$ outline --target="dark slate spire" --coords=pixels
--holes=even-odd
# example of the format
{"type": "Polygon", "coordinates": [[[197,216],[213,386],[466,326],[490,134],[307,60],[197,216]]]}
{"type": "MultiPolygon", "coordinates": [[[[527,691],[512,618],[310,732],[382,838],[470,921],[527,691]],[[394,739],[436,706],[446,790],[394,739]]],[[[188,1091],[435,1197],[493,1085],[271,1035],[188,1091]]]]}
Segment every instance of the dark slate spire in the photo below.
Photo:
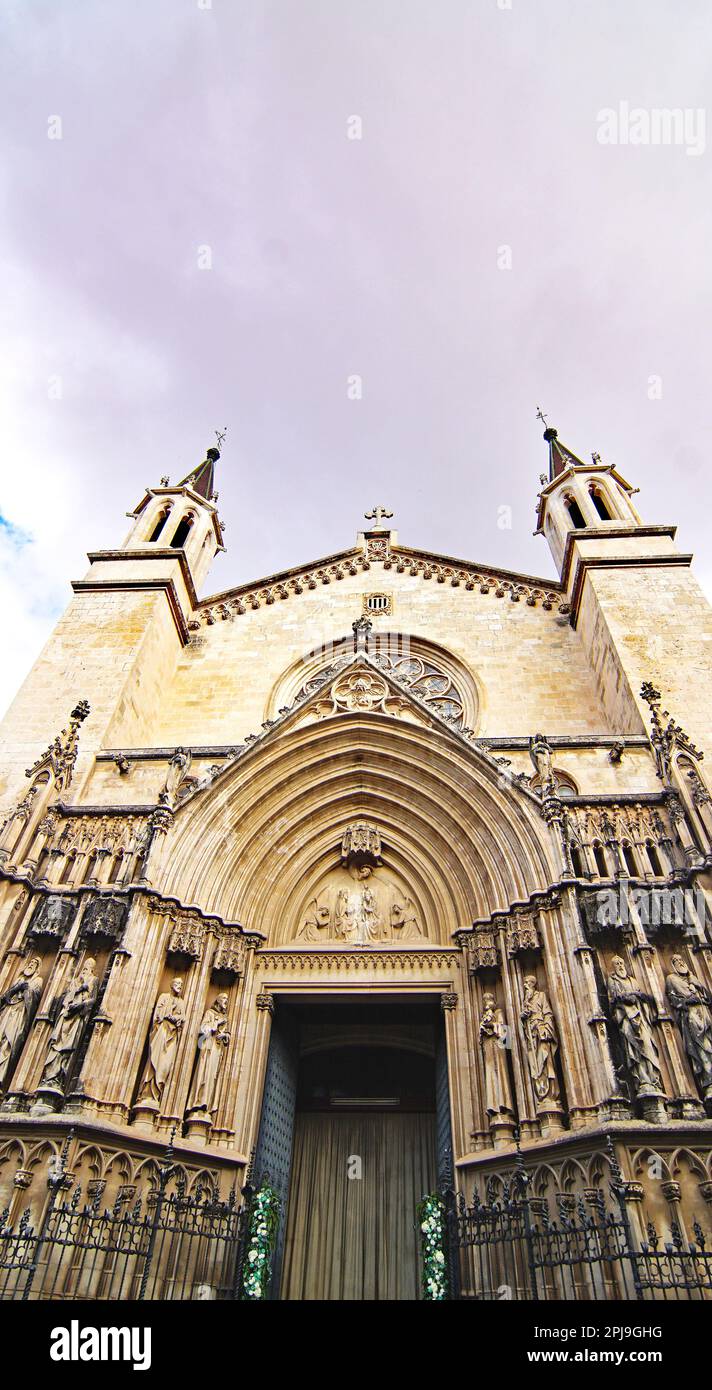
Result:
{"type": "Polygon", "coordinates": [[[566,446],[559,441],[556,428],[549,425],[547,420],[541,409],[537,406],[537,416],[546,426],[543,436],[548,445],[549,453],[549,483],[570,467],[586,467],[583,461],[566,446]]]}
{"type": "Polygon", "coordinates": [[[181,481],[180,486],[189,486],[195,492],[210,503],[214,497],[214,481],[215,465],[220,456],[220,451],[216,446],[207,450],[206,456],[201,464],[181,481]]]}

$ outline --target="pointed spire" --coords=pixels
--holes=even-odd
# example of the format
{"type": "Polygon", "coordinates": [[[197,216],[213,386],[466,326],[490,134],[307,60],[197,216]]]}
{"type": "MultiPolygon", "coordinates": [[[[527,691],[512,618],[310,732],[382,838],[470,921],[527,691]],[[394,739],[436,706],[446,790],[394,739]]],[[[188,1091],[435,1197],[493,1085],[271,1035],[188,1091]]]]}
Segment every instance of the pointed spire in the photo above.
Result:
{"type": "Polygon", "coordinates": [[[214,488],[214,481],[215,465],[220,456],[220,451],[216,446],[208,449],[205,458],[201,464],[181,481],[179,486],[189,486],[195,492],[209,502],[213,501],[215,497],[214,488]]]}
{"type": "Polygon", "coordinates": [[[538,405],[536,415],[546,426],[543,436],[549,447],[549,483],[570,467],[585,467],[584,462],[570,449],[559,441],[556,428],[549,425],[546,417],[538,405]]]}

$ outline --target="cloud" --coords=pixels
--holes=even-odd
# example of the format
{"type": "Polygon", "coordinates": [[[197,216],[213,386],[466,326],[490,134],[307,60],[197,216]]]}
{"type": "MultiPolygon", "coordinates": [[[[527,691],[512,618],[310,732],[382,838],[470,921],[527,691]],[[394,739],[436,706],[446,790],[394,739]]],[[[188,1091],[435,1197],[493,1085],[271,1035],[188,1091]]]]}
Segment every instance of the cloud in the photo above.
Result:
{"type": "Polygon", "coordinates": [[[13,636],[0,678],[0,697],[11,694],[86,565],[85,551],[121,543],[126,512],[161,475],[183,476],[200,460],[216,426],[230,425],[217,482],[229,548],[208,579],[214,591],[348,546],[375,501],[392,508],[402,542],[546,577],[555,571],[545,543],[532,537],[534,502],[546,453],[534,407],[540,401],[566,441],[584,457],[595,448],[638,487],[645,520],[678,523],[682,550],[708,548],[706,513],[700,502],[708,444],[707,338],[712,304],[712,218],[704,164],[675,148],[602,147],[596,140],[596,112],[624,100],[657,107],[705,105],[712,12],[671,10],[662,0],[599,0],[561,25],[554,6],[473,6],[470,0],[450,0],[443,14],[429,0],[325,6],[322,0],[203,8],[156,0],[149,6],[67,2],[61,6],[6,5],[0,67],[5,153],[1,175],[4,372],[0,381],[1,514],[32,541],[2,554],[2,585],[13,636]],[[48,140],[48,117],[62,117],[62,140],[48,140]],[[346,383],[359,374],[363,398],[349,401],[346,383]],[[196,251],[209,245],[213,269],[200,271],[196,251]],[[511,246],[511,269],[498,269],[498,247],[511,246]],[[352,115],[362,120],[362,139],[347,138],[352,115]],[[652,375],[663,379],[659,400],[646,393],[652,375]],[[511,507],[512,530],[497,527],[502,507],[511,507]]]}

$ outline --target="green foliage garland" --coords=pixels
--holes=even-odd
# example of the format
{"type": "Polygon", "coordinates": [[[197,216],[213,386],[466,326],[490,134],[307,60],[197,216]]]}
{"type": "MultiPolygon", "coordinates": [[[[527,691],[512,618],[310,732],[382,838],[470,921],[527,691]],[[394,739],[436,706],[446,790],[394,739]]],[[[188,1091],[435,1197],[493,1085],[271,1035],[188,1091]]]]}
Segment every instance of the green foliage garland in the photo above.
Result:
{"type": "Polygon", "coordinates": [[[271,1266],[278,1229],[281,1203],[275,1190],[265,1184],[252,1197],[246,1250],[243,1270],[241,1298],[247,1300],[260,1300],[268,1296],[271,1274],[271,1266]]]}
{"type": "Polygon", "coordinates": [[[424,1197],[417,1209],[423,1266],[422,1277],[423,1299],[431,1301],[442,1301],[448,1299],[449,1287],[447,1257],[445,1204],[441,1195],[436,1192],[424,1197]]]}

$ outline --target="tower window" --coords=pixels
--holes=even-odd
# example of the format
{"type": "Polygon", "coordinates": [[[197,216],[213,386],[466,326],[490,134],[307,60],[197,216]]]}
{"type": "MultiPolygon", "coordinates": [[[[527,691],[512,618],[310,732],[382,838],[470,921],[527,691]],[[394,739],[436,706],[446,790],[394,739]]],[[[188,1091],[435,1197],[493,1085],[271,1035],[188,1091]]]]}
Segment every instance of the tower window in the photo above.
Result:
{"type": "Polygon", "coordinates": [[[180,522],[177,527],[170,544],[172,548],[182,548],[186,543],[192,524],[192,520],[188,517],[184,517],[180,522]]]}
{"type": "Polygon", "coordinates": [[[574,528],[583,530],[586,526],[586,522],[579,506],[574,498],[570,497],[566,499],[566,505],[574,528]]]}
{"type": "Polygon", "coordinates": [[[609,520],[613,519],[602,495],[597,489],[592,488],[590,494],[597,513],[602,520],[609,520]]]}
{"type": "Polygon", "coordinates": [[[161,512],[154,528],[149,538],[150,543],[158,539],[162,532],[170,514],[170,507],[161,512]]]}

